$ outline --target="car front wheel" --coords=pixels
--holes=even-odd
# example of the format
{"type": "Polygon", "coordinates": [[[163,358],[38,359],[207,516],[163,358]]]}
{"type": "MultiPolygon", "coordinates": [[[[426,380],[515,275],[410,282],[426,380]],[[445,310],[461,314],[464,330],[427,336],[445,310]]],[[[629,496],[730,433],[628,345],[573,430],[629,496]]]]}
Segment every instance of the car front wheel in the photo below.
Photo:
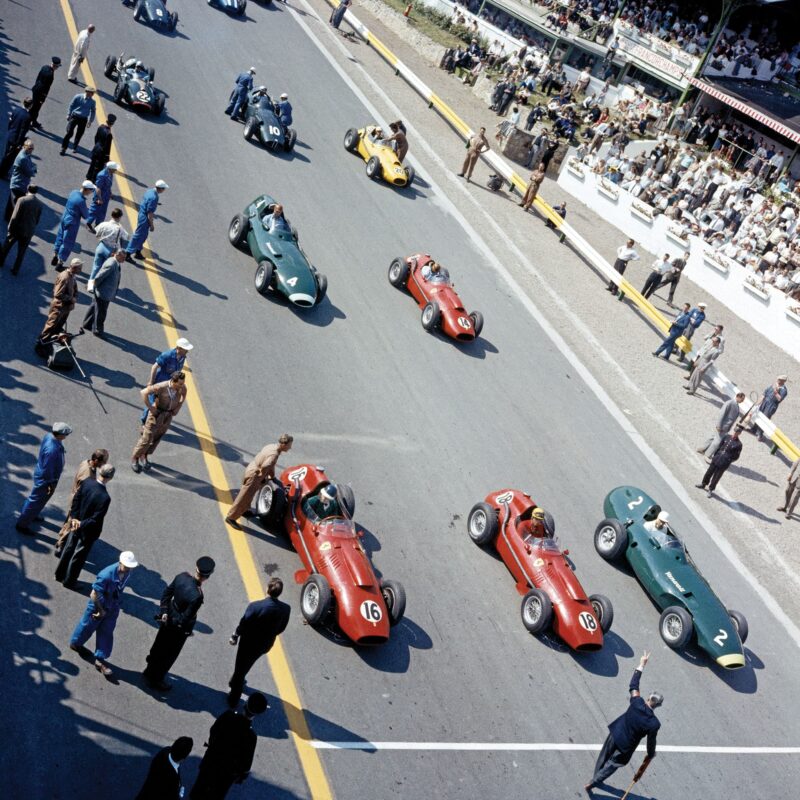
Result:
{"type": "Polygon", "coordinates": [[[468,533],[473,542],[480,546],[486,546],[494,542],[498,529],[498,522],[496,510],[489,504],[484,502],[480,502],[473,506],[468,516],[467,525],[468,533]]]}
{"type": "Polygon", "coordinates": [[[535,634],[541,633],[548,629],[552,621],[552,604],[546,593],[535,588],[528,591],[523,598],[521,605],[521,615],[523,624],[530,633],[535,634]]]}
{"type": "Polygon", "coordinates": [[[380,584],[381,588],[381,592],[386,606],[389,618],[390,626],[395,626],[401,621],[404,615],[406,604],[406,596],[404,588],[398,581],[386,579],[382,579],[380,584]]]}
{"type": "Polygon", "coordinates": [[[415,171],[413,167],[410,166],[405,168],[406,176],[406,185],[411,186],[414,181],[415,177],[415,171]]]}
{"type": "Polygon", "coordinates": [[[246,120],[243,131],[243,135],[246,141],[251,141],[255,135],[258,127],[258,123],[254,117],[251,117],[246,120]]]}
{"type": "Polygon", "coordinates": [[[597,527],[594,536],[595,549],[601,557],[608,561],[615,561],[621,558],[627,548],[628,540],[628,531],[618,520],[609,518],[602,521],[597,527]]]}
{"type": "Polygon", "coordinates": [[[274,267],[270,262],[265,260],[259,263],[256,269],[254,280],[255,288],[260,295],[266,296],[272,283],[274,271],[274,267]]]}
{"type": "Polygon", "coordinates": [[[163,114],[165,106],[165,95],[161,93],[157,95],[156,100],[154,107],[154,113],[159,116],[163,114]]]}
{"type": "Polygon", "coordinates": [[[327,293],[328,284],[326,276],[322,274],[316,274],[317,290],[317,298],[316,302],[320,304],[325,297],[327,293]]]}
{"type": "Polygon", "coordinates": [[[349,129],[346,133],[344,139],[344,146],[346,150],[350,152],[354,152],[358,145],[358,131],[355,129],[349,129]]]}
{"type": "Polygon", "coordinates": [[[749,627],[745,616],[740,612],[733,609],[728,609],[728,614],[736,627],[741,643],[744,644],[747,639],[749,631],[749,627]]]}
{"type": "Polygon", "coordinates": [[[472,320],[474,332],[476,337],[478,337],[483,329],[484,321],[483,315],[479,311],[474,311],[469,315],[472,320]]]}
{"type": "Polygon", "coordinates": [[[376,156],[372,156],[368,161],[366,167],[366,173],[369,178],[373,180],[378,180],[381,176],[381,168],[380,159],[376,156]]]}
{"type": "Polygon", "coordinates": [[[614,616],[614,610],[611,601],[603,595],[599,594],[594,594],[589,597],[594,613],[598,620],[601,629],[604,634],[610,630],[614,616]]]}
{"type": "Polygon", "coordinates": [[[693,619],[687,610],[679,606],[672,606],[667,608],[662,612],[659,625],[660,634],[665,644],[674,649],[683,648],[689,641],[693,632],[693,619]]]}
{"type": "Polygon", "coordinates": [[[319,625],[328,615],[332,607],[332,594],[329,583],[324,576],[312,573],[303,585],[301,592],[301,611],[307,622],[312,625],[319,625]]]}
{"type": "Polygon", "coordinates": [[[421,317],[421,324],[426,331],[431,332],[435,330],[439,324],[441,316],[440,308],[436,302],[429,302],[423,309],[421,317]]]}
{"type": "Polygon", "coordinates": [[[398,257],[391,262],[388,273],[388,278],[390,283],[397,288],[401,288],[405,285],[409,275],[409,267],[405,258],[398,257]]]}

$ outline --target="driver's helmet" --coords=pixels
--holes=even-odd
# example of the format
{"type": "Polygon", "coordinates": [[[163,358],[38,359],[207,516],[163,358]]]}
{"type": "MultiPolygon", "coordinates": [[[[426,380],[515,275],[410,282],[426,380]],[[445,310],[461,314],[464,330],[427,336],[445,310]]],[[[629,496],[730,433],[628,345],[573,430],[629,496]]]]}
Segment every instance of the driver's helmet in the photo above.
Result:
{"type": "Polygon", "coordinates": [[[320,492],[320,496],[328,500],[334,500],[337,498],[338,492],[337,488],[335,484],[329,484],[322,488],[320,492]]]}
{"type": "Polygon", "coordinates": [[[257,93],[266,94],[267,92],[267,88],[264,84],[256,88],[257,93]]]}
{"type": "Polygon", "coordinates": [[[143,62],[141,60],[137,60],[135,64],[135,69],[138,71],[145,71],[145,67],[143,62]]]}
{"type": "Polygon", "coordinates": [[[553,537],[555,533],[555,524],[553,516],[542,508],[536,507],[532,513],[531,518],[533,526],[538,527],[537,523],[540,523],[546,537],[553,537]]]}
{"type": "Polygon", "coordinates": [[[440,263],[434,260],[431,260],[428,265],[430,269],[433,273],[436,273],[440,271],[441,267],[440,263]]]}

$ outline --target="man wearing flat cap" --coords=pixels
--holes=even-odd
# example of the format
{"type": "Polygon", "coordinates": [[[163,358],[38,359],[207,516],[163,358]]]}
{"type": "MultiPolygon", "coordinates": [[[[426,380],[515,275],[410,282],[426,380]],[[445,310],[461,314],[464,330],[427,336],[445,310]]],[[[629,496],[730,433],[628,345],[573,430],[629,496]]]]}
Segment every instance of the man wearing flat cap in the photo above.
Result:
{"type": "Polygon", "coordinates": [[[81,220],[87,219],[89,212],[87,202],[94,193],[96,188],[94,184],[89,181],[84,181],[79,189],[74,190],[69,194],[59,226],[54,246],[54,255],[51,261],[51,266],[57,267],[57,271],[61,271],[65,262],[74,250],[81,220]]]}
{"type": "MultiPolygon", "coordinates": [[[[174,372],[180,372],[184,371],[187,355],[194,347],[187,338],[182,337],[175,340],[175,347],[159,354],[152,366],[147,385],[154,385],[168,380],[174,372]]],[[[145,423],[148,412],[146,405],[140,417],[141,424],[145,423]]],[[[154,399],[150,396],[150,403],[154,399]]]]}
{"type": "Polygon", "coordinates": [[[222,713],[211,727],[206,752],[201,763],[197,779],[190,794],[191,800],[223,800],[234,783],[242,783],[247,777],[251,769],[257,742],[257,735],[253,728],[253,718],[265,712],[269,706],[264,695],[260,693],[255,693],[249,697],[244,709],[240,712],[229,710],[222,713]]]}
{"type": "Polygon", "coordinates": [[[131,575],[131,571],[137,567],[138,563],[133,552],[125,551],[120,554],[118,561],[101,570],[93,583],[87,608],[73,631],[70,642],[70,650],[81,653],[87,640],[94,634],[96,647],[94,652],[95,668],[105,677],[110,677],[113,673],[107,662],[113,650],[113,636],[120,610],[123,591],[131,575]]]}
{"type": "Polygon", "coordinates": [[[158,179],[153,188],[148,189],[144,194],[138,210],[137,225],[126,248],[126,252],[132,262],[134,256],[138,259],[144,259],[141,249],[144,245],[149,235],[154,229],[154,223],[155,213],[159,203],[159,196],[170,187],[164,180],[158,179]]]}
{"type": "Polygon", "coordinates": [[[44,65],[40,70],[34,83],[31,94],[32,99],[32,103],[30,111],[31,121],[31,127],[35,129],[41,129],[42,125],[38,121],[38,116],[42,106],[48,95],[54,79],[55,72],[61,65],[61,59],[57,56],[52,56],[49,64],[44,65]]]}
{"type": "Polygon", "coordinates": [[[193,740],[189,737],[184,736],[178,738],[172,745],[159,751],[151,762],[147,777],[144,784],[134,800],[181,800],[185,795],[180,768],[185,760],[191,753],[193,746],[193,740]]]}
{"type": "Polygon", "coordinates": [[[67,124],[66,132],[61,144],[60,155],[64,156],[74,133],[73,152],[77,150],[80,141],[87,126],[91,126],[96,113],[96,103],[94,98],[95,90],[92,86],[86,86],[83,93],[79,93],[74,96],[68,109],[67,124]]]}
{"type": "Polygon", "coordinates": [[[56,279],[54,286],[53,295],[46,322],[37,339],[36,347],[50,343],[58,334],[62,333],[66,325],[69,315],[74,307],[78,296],[78,288],[75,276],[81,272],[83,263],[79,258],[73,258],[70,262],[68,268],[61,272],[56,279]]]}
{"type": "Polygon", "coordinates": [[[173,688],[166,680],[166,676],[183,648],[187,637],[191,635],[197,618],[197,614],[204,601],[202,586],[215,570],[215,561],[206,555],[197,560],[195,573],[182,572],[166,587],[161,597],[158,632],[147,659],[147,666],[142,673],[149,687],[165,692],[173,688]]]}
{"type": "Polygon", "coordinates": [[[41,444],[33,479],[33,488],[21,511],[16,523],[16,529],[21,533],[32,534],[29,525],[36,519],[41,519],[40,514],[55,490],[64,467],[65,459],[65,450],[62,443],[65,438],[72,432],[72,428],[65,422],[57,422],[52,425],[51,432],[46,434],[41,444]]]}
{"type": "MultiPolygon", "coordinates": [[[[784,374],[777,376],[775,383],[764,390],[758,409],[763,415],[769,419],[775,414],[779,406],[787,396],[788,392],[785,384],[788,380],[788,375],[784,374]]],[[[763,431],[755,424],[752,430],[757,435],[758,441],[763,441],[763,431]]]]}

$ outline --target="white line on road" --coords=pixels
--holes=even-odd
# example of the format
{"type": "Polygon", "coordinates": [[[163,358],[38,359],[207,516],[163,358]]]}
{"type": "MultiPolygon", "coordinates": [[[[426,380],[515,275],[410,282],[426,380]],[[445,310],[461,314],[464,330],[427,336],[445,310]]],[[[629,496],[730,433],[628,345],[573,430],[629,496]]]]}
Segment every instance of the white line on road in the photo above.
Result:
{"type": "MultiPolygon", "coordinates": [[[[583,752],[590,751],[597,752],[601,750],[602,744],[553,743],[545,742],[518,743],[476,742],[411,742],[327,741],[313,740],[309,743],[316,749],[325,750],[373,751],[384,750],[409,751],[555,751],[564,752],[576,751],[583,752]]],[[[702,754],[746,755],[800,755],[800,747],[756,747],[664,745],[658,744],[658,752],[702,754]]],[[[647,749],[643,746],[639,746],[640,752],[647,749]]]]}

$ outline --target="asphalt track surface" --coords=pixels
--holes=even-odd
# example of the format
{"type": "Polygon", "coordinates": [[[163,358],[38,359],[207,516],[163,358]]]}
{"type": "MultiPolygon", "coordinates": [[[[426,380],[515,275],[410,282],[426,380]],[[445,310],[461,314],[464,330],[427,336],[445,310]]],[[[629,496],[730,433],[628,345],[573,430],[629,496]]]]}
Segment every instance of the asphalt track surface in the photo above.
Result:
{"type": "MultiPolygon", "coordinates": [[[[49,259],[60,207],[86,170],[86,153],[59,159],[57,143],[72,89],[62,69],[40,118],[49,133],[35,137],[47,228],[16,281],[3,272],[0,324],[3,525],[0,585],[6,611],[0,617],[4,796],[44,798],[134,795],[152,753],[183,733],[195,737],[190,778],[212,719],[222,711],[233,654],[226,640],[248,600],[241,574],[248,546],[261,577],[282,574],[295,613],[282,642],[312,739],[326,742],[601,743],[606,723],[624,708],[629,675],[644,647],[654,651],[642,685],[665,692],[660,743],[675,746],[792,747],[799,745],[797,647],[617,424],[487,261],[425,174],[413,190],[396,191],[366,179],[362,162],[341,148],[344,129],[369,121],[369,114],[298,24],[297,15],[329,46],[327,27],[302,6],[248,6],[247,20],[232,19],[202,3],[174,2],[182,20],[176,37],[138,26],[121,4],[93,0],[72,4],[77,26],[98,25],[89,60],[107,111],[117,112],[116,140],[136,198],[159,177],[168,180],[148,263],[166,290],[175,330],[196,344],[189,366],[211,430],[198,434],[186,408],[157,453],[152,474],[135,476],[127,467],[140,406],[137,391],[166,340],[152,286],[143,269],[126,265],[119,302],[108,312],[109,341],[79,339],[78,353],[97,390],[44,369],[31,350],[53,282],[49,259]],[[285,429],[295,434],[295,449],[282,463],[323,463],[334,480],[353,483],[365,539],[382,574],[403,581],[409,598],[406,618],[383,649],[360,651],[302,624],[293,574],[300,561],[281,538],[250,524],[246,537],[226,534],[217,499],[241,477],[242,464],[285,429]],[[607,490],[622,483],[640,484],[669,508],[694,557],[724,600],[749,616],[748,667],[732,674],[716,669],[698,652],[672,653],[658,639],[656,611],[632,577],[605,564],[594,553],[591,538],[607,490]],[[464,521],[472,504],[500,486],[523,487],[552,512],[586,589],[612,598],[616,621],[602,653],[574,656],[555,640],[530,637],[519,620],[519,598],[503,564],[468,541],[464,521]],[[130,547],[142,561],[128,588],[112,660],[118,679],[109,684],[66,647],[86,599],[53,583],[52,544],[75,465],[96,446],[107,446],[119,468],[106,530],[83,575],[85,594],[93,573],[130,547]],[[309,256],[329,280],[329,300],[303,314],[254,292],[252,260],[227,244],[226,225],[256,194],[266,191],[282,200],[309,256]],[[164,582],[206,553],[218,560],[196,631],[174,668],[175,688],[162,698],[143,690],[138,674],[155,631],[152,617],[164,582]],[[392,256],[427,250],[446,261],[467,307],[485,313],[485,337],[466,347],[423,332],[414,302],[388,285],[385,271],[392,256]],[[241,127],[222,115],[233,77],[252,62],[271,92],[291,94],[299,140],[294,157],[273,156],[244,141],[241,127]],[[72,423],[66,472],[37,539],[22,541],[13,529],[42,433],[55,418],[72,423]],[[102,59],[122,49],[156,67],[156,84],[169,94],[165,119],[156,120],[113,107],[102,59]]],[[[578,750],[532,751],[321,750],[302,766],[293,739],[298,711],[285,694],[256,725],[260,736],[253,777],[230,797],[372,797],[381,798],[578,797],[595,755],[578,750]]],[[[800,776],[797,755],[672,752],[661,754],[630,798],[790,798],[800,776]]],[[[66,58],[71,45],[62,10],[43,0],[5,4],[0,36],[3,104],[20,96],[52,52],[66,58]]],[[[276,696],[276,682],[266,660],[251,672],[249,685],[276,696]]]]}

